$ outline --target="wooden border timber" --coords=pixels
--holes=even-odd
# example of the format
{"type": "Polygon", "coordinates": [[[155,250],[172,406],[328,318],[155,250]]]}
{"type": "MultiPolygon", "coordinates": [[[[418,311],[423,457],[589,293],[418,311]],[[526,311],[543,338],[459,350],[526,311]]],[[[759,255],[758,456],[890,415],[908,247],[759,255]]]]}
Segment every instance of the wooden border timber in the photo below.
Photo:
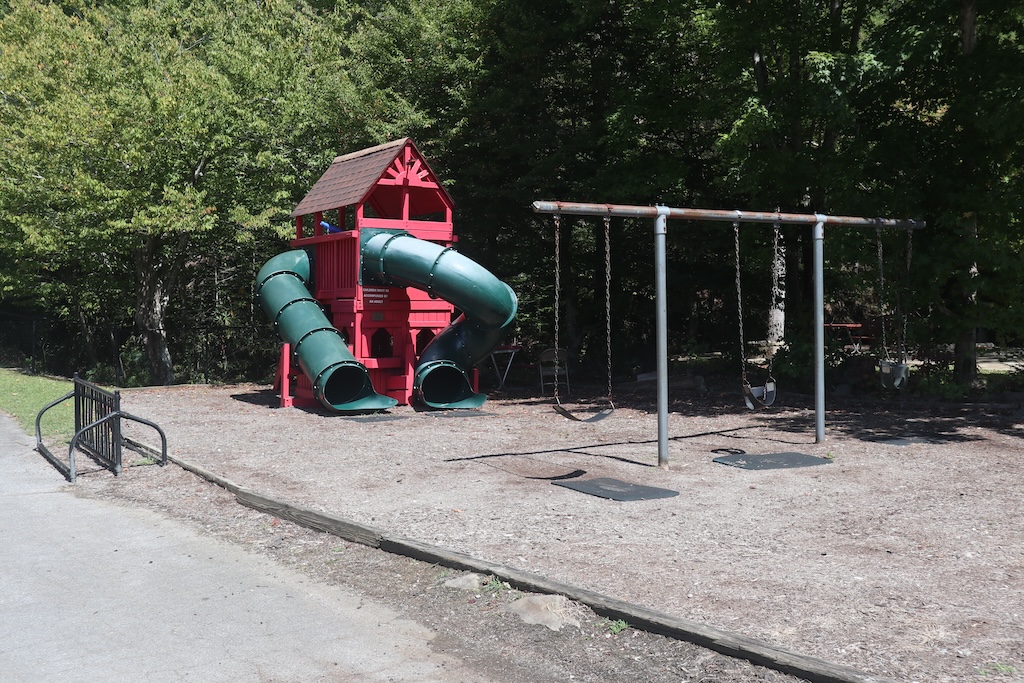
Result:
{"type": "Polygon", "coordinates": [[[626,621],[631,627],[689,642],[734,658],[738,658],[816,683],[898,683],[894,680],[871,675],[850,667],[835,664],[722,629],[646,608],[585,589],[547,579],[541,576],[409,539],[384,535],[380,543],[381,550],[448,567],[492,575],[517,588],[532,592],[561,595],[587,606],[601,616],[626,621]]]}
{"type": "Polygon", "coordinates": [[[601,616],[624,620],[634,628],[692,643],[731,657],[737,658],[815,683],[899,683],[892,679],[873,675],[718,628],[623,601],[586,589],[547,579],[542,576],[386,532],[380,529],[277,499],[248,489],[203,468],[176,457],[170,457],[171,462],[233,493],[241,505],[293,522],[303,527],[331,534],[345,540],[414,559],[455,569],[492,575],[519,589],[537,593],[561,595],[585,605],[601,616]]]}
{"type": "Polygon", "coordinates": [[[243,505],[293,522],[300,526],[332,534],[348,541],[375,548],[380,548],[384,541],[384,534],[380,530],[338,517],[281,501],[242,487],[235,494],[238,502],[243,505]]]}

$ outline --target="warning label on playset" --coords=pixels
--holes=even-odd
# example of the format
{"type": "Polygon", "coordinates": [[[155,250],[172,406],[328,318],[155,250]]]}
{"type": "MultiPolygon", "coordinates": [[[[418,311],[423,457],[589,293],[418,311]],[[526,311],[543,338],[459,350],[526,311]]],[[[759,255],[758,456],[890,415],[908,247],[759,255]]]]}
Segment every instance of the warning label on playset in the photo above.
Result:
{"type": "Polygon", "coordinates": [[[387,303],[390,288],[384,287],[362,287],[364,305],[381,305],[387,303]]]}

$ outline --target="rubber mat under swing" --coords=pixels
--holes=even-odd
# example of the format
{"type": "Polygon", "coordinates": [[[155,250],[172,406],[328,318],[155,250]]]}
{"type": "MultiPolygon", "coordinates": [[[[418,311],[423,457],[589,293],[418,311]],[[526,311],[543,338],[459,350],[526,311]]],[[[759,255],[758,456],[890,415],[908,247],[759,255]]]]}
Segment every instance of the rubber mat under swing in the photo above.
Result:
{"type": "Polygon", "coordinates": [[[593,478],[595,479],[581,480],[553,481],[554,485],[560,486],[598,497],[619,501],[635,501],[673,497],[679,495],[677,491],[629,483],[610,478],[593,478]]]}
{"type": "Polygon", "coordinates": [[[827,459],[795,452],[784,452],[759,455],[753,455],[745,453],[735,453],[714,458],[713,462],[749,470],[759,470],[797,468],[827,464],[831,462],[827,459]]]}
{"type": "Polygon", "coordinates": [[[880,437],[865,439],[868,441],[884,445],[897,446],[905,446],[922,444],[927,445],[942,445],[949,442],[940,437],[924,437],[911,435],[907,436],[880,437]]]}

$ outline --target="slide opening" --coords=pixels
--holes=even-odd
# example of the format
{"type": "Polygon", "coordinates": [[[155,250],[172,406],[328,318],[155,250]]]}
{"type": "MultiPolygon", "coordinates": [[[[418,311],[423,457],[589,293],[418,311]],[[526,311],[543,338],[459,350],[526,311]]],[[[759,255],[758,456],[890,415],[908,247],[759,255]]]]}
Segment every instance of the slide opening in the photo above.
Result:
{"type": "Polygon", "coordinates": [[[441,365],[431,370],[423,379],[421,389],[426,401],[433,403],[446,404],[462,400],[473,393],[464,374],[459,368],[449,365],[441,365]]]}
{"type": "Polygon", "coordinates": [[[364,369],[360,365],[345,364],[329,370],[323,384],[322,394],[325,401],[335,408],[339,408],[364,396],[368,390],[368,378],[364,369]]]}
{"type": "Polygon", "coordinates": [[[420,396],[424,404],[432,408],[475,408],[481,406],[486,399],[485,395],[475,393],[465,373],[457,366],[449,362],[442,362],[431,366],[421,371],[419,389],[420,396]]]}

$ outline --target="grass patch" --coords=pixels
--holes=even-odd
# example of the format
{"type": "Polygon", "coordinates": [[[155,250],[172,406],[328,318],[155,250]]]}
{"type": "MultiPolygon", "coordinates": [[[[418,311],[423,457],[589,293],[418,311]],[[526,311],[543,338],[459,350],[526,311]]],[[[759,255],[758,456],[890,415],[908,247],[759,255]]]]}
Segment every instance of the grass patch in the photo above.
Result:
{"type": "Polygon", "coordinates": [[[603,620],[603,626],[608,633],[613,636],[617,635],[629,629],[630,625],[625,621],[621,619],[613,621],[607,618],[603,620]]]}
{"type": "MultiPolygon", "coordinates": [[[[35,375],[29,375],[17,370],[0,368],[0,410],[16,419],[27,433],[34,435],[36,414],[46,405],[72,390],[73,385],[70,380],[61,380],[35,375]]],[[[42,436],[57,440],[69,441],[74,434],[74,403],[71,399],[51,409],[44,415],[41,426],[42,436]]]]}
{"type": "Polygon", "coordinates": [[[993,664],[982,668],[979,672],[982,676],[994,675],[998,675],[1002,674],[1007,675],[1012,675],[1016,673],[1016,669],[1012,666],[1000,663],[995,663],[993,664]]]}
{"type": "Polygon", "coordinates": [[[511,590],[511,586],[506,582],[501,581],[500,579],[492,575],[488,577],[486,583],[482,586],[482,590],[496,596],[504,591],[511,590]]]}

